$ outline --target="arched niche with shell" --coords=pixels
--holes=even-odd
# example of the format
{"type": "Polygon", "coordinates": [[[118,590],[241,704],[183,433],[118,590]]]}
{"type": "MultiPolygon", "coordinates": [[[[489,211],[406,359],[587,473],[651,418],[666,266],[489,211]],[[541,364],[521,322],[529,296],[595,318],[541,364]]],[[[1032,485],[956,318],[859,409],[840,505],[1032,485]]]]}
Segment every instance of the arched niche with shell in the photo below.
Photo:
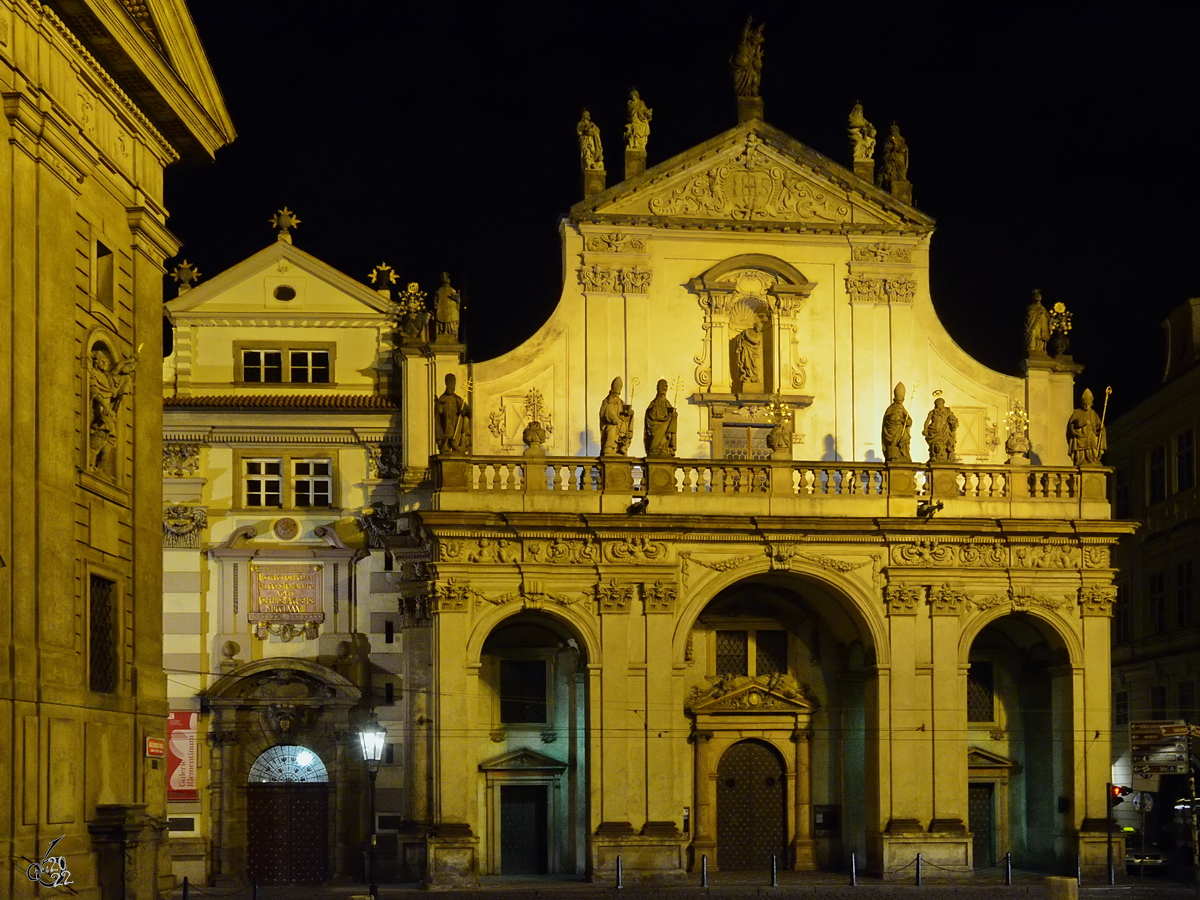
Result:
{"type": "Polygon", "coordinates": [[[761,254],[747,254],[723,261],[689,283],[704,312],[704,346],[695,359],[697,366],[695,376],[702,395],[766,396],[803,389],[806,380],[805,361],[798,343],[797,315],[815,286],[798,269],[777,258],[761,254]]]}

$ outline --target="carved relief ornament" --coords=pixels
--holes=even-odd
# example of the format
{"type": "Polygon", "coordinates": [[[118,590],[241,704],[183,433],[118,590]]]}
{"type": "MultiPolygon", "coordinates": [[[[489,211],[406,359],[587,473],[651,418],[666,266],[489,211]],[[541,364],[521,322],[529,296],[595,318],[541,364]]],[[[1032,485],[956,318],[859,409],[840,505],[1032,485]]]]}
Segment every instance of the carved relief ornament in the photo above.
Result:
{"type": "Polygon", "coordinates": [[[591,565],[600,562],[600,554],[598,545],[590,539],[575,540],[556,537],[551,539],[535,540],[526,540],[525,547],[527,557],[530,561],[538,563],[566,565],[571,564],[591,565]]]}
{"type": "Polygon", "coordinates": [[[1048,568],[1071,569],[1080,567],[1075,546],[1063,543],[1039,543],[1015,549],[1016,562],[1019,566],[1027,568],[1048,568]]]}
{"type": "Polygon", "coordinates": [[[916,615],[925,590],[919,586],[897,585],[888,585],[883,592],[888,615],[916,615]]]}
{"type": "Polygon", "coordinates": [[[906,276],[894,277],[876,277],[858,272],[847,277],[845,283],[852,302],[871,303],[912,303],[915,295],[916,281],[906,276]]]}
{"type": "Polygon", "coordinates": [[[912,246],[898,245],[885,242],[876,242],[870,244],[852,246],[852,261],[859,262],[902,263],[911,264],[912,246]]]}
{"type": "Polygon", "coordinates": [[[696,174],[682,183],[650,199],[648,208],[656,216],[699,216],[739,220],[822,221],[839,223],[848,221],[852,212],[849,204],[790,170],[768,153],[757,136],[748,134],[743,151],[734,158],[696,174]]]}
{"type": "Polygon", "coordinates": [[[604,560],[610,563],[655,563],[667,561],[669,553],[667,542],[655,541],[643,536],[635,536],[625,540],[606,541],[603,546],[604,560]]]}
{"type": "Polygon", "coordinates": [[[369,477],[377,479],[395,479],[401,476],[403,469],[400,445],[386,443],[382,444],[365,444],[368,457],[368,469],[369,477]]]}
{"type": "Polygon", "coordinates": [[[590,266],[583,266],[578,269],[579,282],[584,291],[606,293],[648,293],[652,277],[652,270],[640,265],[616,268],[595,264],[590,266]]]}
{"type": "Polygon", "coordinates": [[[979,611],[985,611],[1009,605],[1013,611],[1026,611],[1033,607],[1037,607],[1051,611],[1064,610],[1074,605],[1077,597],[1072,594],[1057,596],[1035,595],[1010,588],[1002,594],[968,598],[968,605],[979,611]]]}
{"type": "Polygon", "coordinates": [[[163,474],[172,477],[193,477],[199,468],[200,444],[174,443],[163,443],[163,474]]]}
{"type": "Polygon", "coordinates": [[[928,599],[931,615],[960,615],[968,598],[964,592],[954,589],[948,584],[944,584],[939,587],[930,587],[928,599]]]}
{"type": "Polygon", "coordinates": [[[1081,609],[1081,615],[1107,617],[1112,616],[1112,607],[1117,597],[1117,589],[1110,585],[1097,585],[1080,589],[1079,596],[1079,602],[1081,609]]]}
{"type": "Polygon", "coordinates": [[[595,252],[612,252],[616,253],[625,252],[643,253],[646,249],[646,243],[643,237],[627,235],[617,232],[600,235],[588,235],[585,239],[585,250],[595,252]]]}
{"type": "Polygon", "coordinates": [[[636,586],[632,584],[620,584],[615,579],[611,579],[608,584],[600,583],[593,588],[593,593],[600,613],[626,613],[630,612],[635,593],[636,586]]]}
{"type": "Polygon", "coordinates": [[[678,590],[677,586],[656,581],[652,584],[643,584],[642,591],[646,613],[674,613],[678,590]]]}
{"type": "Polygon", "coordinates": [[[171,549],[199,548],[200,533],[207,523],[207,516],[205,508],[180,505],[174,505],[163,508],[163,547],[171,549]]]}
{"type": "Polygon", "coordinates": [[[902,566],[983,568],[1002,568],[1008,564],[1008,555],[1004,546],[996,542],[955,544],[943,543],[931,539],[907,543],[893,544],[890,553],[892,565],[902,566]]]}
{"type": "Polygon", "coordinates": [[[386,547],[387,539],[396,534],[396,526],[400,513],[400,505],[381,503],[373,506],[370,510],[357,519],[368,540],[368,547],[375,549],[382,549],[386,547]]]}

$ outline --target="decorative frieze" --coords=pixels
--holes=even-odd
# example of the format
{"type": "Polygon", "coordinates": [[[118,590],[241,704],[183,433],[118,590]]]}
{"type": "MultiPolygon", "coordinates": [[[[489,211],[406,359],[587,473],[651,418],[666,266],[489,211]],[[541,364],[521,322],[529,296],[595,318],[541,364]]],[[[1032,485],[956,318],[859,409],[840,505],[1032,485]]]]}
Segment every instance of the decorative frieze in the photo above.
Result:
{"type": "Polygon", "coordinates": [[[856,262],[901,263],[907,264],[911,263],[912,247],[905,245],[898,245],[885,242],[877,242],[870,244],[852,246],[852,260],[856,262]]]}
{"type": "Polygon", "coordinates": [[[944,543],[933,540],[921,540],[916,542],[892,544],[890,553],[891,564],[899,566],[979,568],[1002,568],[1008,565],[1007,548],[996,542],[979,542],[956,544],[944,543]]]}
{"type": "Polygon", "coordinates": [[[605,561],[612,563],[661,563],[667,561],[669,553],[667,542],[655,541],[643,536],[636,536],[625,540],[604,541],[603,552],[605,561]]]}
{"type": "Polygon", "coordinates": [[[1076,595],[1072,594],[1054,596],[1048,595],[1036,595],[1011,588],[1001,594],[968,598],[968,605],[979,611],[986,611],[1007,606],[1011,607],[1012,611],[1021,612],[1036,607],[1051,611],[1059,611],[1072,607],[1076,602],[1076,595]]]}
{"type": "Polygon", "coordinates": [[[625,252],[644,253],[646,249],[646,242],[642,237],[627,235],[617,232],[613,232],[601,235],[588,235],[585,239],[585,249],[594,252],[609,252],[620,253],[625,252]]]}
{"type": "Polygon", "coordinates": [[[444,612],[462,612],[468,609],[469,602],[475,593],[470,587],[464,584],[459,584],[456,579],[452,577],[443,582],[436,582],[431,588],[431,611],[444,612]]]}
{"type": "Polygon", "coordinates": [[[174,505],[163,508],[163,548],[168,549],[195,549],[199,547],[200,534],[207,523],[207,514],[205,508],[182,505],[174,505]]]}
{"type": "Polygon", "coordinates": [[[1082,548],[1083,564],[1085,568],[1106,568],[1110,566],[1110,554],[1109,547],[1105,546],[1086,546],[1082,548]]]}
{"type": "Polygon", "coordinates": [[[857,273],[846,277],[846,287],[852,302],[869,303],[912,303],[915,296],[916,282],[907,276],[889,277],[878,277],[862,273],[857,273]]]}
{"type": "Polygon", "coordinates": [[[1021,567],[1030,568],[1049,568],[1070,569],[1079,568],[1077,547],[1066,543],[1043,543],[1014,548],[1015,563],[1021,567]]]}
{"type": "Polygon", "coordinates": [[[621,584],[612,578],[607,584],[601,582],[592,589],[600,613],[626,613],[630,612],[636,589],[635,584],[621,584]]]}
{"type": "Polygon", "coordinates": [[[680,559],[687,563],[694,563],[717,572],[725,572],[744,567],[763,558],[763,553],[753,553],[712,561],[695,557],[691,551],[680,552],[680,559]]]}
{"type": "Polygon", "coordinates": [[[484,563],[509,565],[519,563],[521,559],[521,546],[517,541],[506,538],[493,539],[485,538],[480,538],[472,544],[466,552],[466,561],[470,563],[484,563]]]}
{"type": "Polygon", "coordinates": [[[163,443],[163,475],[171,477],[194,477],[199,468],[200,464],[200,445],[193,443],[163,443]]]}
{"type": "Polygon", "coordinates": [[[598,544],[590,539],[574,540],[556,537],[548,540],[530,540],[525,542],[525,550],[528,560],[538,563],[561,565],[575,564],[580,565],[592,565],[599,562],[600,554],[598,544]]]}
{"type": "Polygon", "coordinates": [[[1112,607],[1117,595],[1116,587],[1109,585],[1096,585],[1079,590],[1079,601],[1082,616],[1091,616],[1110,617],[1112,613],[1112,607]]]}

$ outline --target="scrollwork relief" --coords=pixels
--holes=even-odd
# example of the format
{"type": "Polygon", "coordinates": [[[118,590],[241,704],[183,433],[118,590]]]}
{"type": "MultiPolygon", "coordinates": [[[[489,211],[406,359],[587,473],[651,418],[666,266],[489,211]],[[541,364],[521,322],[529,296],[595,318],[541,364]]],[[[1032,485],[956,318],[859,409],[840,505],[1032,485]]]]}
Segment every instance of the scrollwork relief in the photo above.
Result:
{"type": "Polygon", "coordinates": [[[644,266],[637,265],[630,267],[613,268],[596,264],[591,266],[583,266],[578,271],[580,283],[584,291],[606,293],[648,293],[652,278],[652,271],[644,266]]]}
{"type": "Polygon", "coordinates": [[[1083,548],[1083,563],[1086,568],[1107,568],[1110,564],[1110,552],[1108,546],[1087,546],[1083,548]]]}
{"type": "Polygon", "coordinates": [[[1009,605],[1013,611],[1027,611],[1031,608],[1036,607],[1052,611],[1061,611],[1076,604],[1076,595],[1072,594],[1058,596],[1034,595],[1023,590],[1009,588],[1006,593],[979,597],[970,597],[967,601],[969,606],[979,611],[985,611],[1009,605]]]}
{"type": "Polygon", "coordinates": [[[1058,568],[1062,569],[1079,568],[1075,546],[1062,543],[1040,543],[1032,545],[1016,548],[1015,555],[1018,563],[1021,567],[1032,568],[1058,568]]]}
{"type": "Polygon", "coordinates": [[[585,249],[594,252],[630,252],[641,253],[646,251],[646,242],[642,237],[626,235],[618,232],[614,232],[602,235],[588,235],[585,239],[585,249]]]}
{"type": "Polygon", "coordinates": [[[605,561],[611,563],[647,563],[664,562],[668,559],[669,551],[667,543],[663,541],[656,541],[643,536],[635,536],[625,540],[605,541],[603,547],[605,561]]]}
{"type": "Polygon", "coordinates": [[[163,474],[172,477],[193,477],[199,469],[200,463],[200,444],[182,443],[163,443],[163,474]]]}
{"type": "Polygon", "coordinates": [[[866,245],[856,245],[852,247],[852,260],[858,262],[905,263],[911,263],[912,248],[904,245],[896,245],[885,242],[877,242],[866,245]]]}
{"type": "Polygon", "coordinates": [[[709,561],[697,558],[688,550],[680,554],[680,558],[686,562],[691,562],[717,572],[724,572],[743,567],[753,562],[761,560],[764,556],[761,552],[732,557],[717,561],[709,561]]]}
{"type": "Polygon", "coordinates": [[[525,544],[527,557],[531,562],[561,565],[591,565],[600,562],[599,546],[591,539],[566,539],[559,537],[546,540],[527,540],[525,544]]]}
{"type": "Polygon", "coordinates": [[[852,302],[861,303],[879,303],[884,301],[883,286],[883,280],[859,273],[859,274],[847,276],[845,283],[852,302]]]}
{"type": "Polygon", "coordinates": [[[895,544],[891,547],[891,564],[900,566],[946,567],[955,566],[970,568],[1001,568],[1007,566],[1007,554],[1003,545],[994,542],[954,544],[942,543],[935,540],[922,540],[911,543],[895,544]]]}
{"type": "Polygon", "coordinates": [[[917,285],[915,279],[904,277],[884,279],[884,289],[889,303],[912,303],[914,299],[917,285]]]}
{"type": "Polygon", "coordinates": [[[169,549],[179,549],[198,548],[201,531],[207,525],[207,514],[205,508],[182,505],[174,505],[163,508],[163,547],[169,549]]]}

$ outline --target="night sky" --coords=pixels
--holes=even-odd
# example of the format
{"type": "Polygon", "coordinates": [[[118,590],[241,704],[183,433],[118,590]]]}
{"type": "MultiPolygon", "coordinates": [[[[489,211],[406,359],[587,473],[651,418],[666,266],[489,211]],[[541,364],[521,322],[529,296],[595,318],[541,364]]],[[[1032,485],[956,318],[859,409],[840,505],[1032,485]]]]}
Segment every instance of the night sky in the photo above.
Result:
{"type": "Polygon", "coordinates": [[[652,166],[737,124],[727,63],[748,13],[767,23],[762,91],[767,121],[841,164],[850,165],[845,129],[850,106],[858,99],[882,136],[896,120],[909,144],[915,205],[937,220],[931,267],[933,301],[949,331],[968,352],[1000,371],[1019,375],[1024,308],[1034,287],[1075,313],[1071,352],[1086,368],[1079,385],[1114,388],[1110,417],[1141,399],[1162,379],[1160,323],[1173,306],[1200,293],[1200,120],[1200,9],[1195,4],[1035,7],[959,4],[935,16],[928,4],[690,3],[468,5],[463,3],[248,4],[243,0],[195,0],[190,6],[239,135],[209,166],[168,171],[167,204],[184,256],[210,277],[273,242],[269,217],[285,203],[300,216],[295,244],[361,281],[382,260],[432,292],[439,272],[447,269],[466,298],[465,331],[472,359],[485,359],[516,346],[545,320],[560,295],[562,268],[557,221],[582,196],[575,125],[585,105],[602,128],[610,185],[620,177],[626,97],[633,86],[654,110],[648,164],[652,166]]]}

